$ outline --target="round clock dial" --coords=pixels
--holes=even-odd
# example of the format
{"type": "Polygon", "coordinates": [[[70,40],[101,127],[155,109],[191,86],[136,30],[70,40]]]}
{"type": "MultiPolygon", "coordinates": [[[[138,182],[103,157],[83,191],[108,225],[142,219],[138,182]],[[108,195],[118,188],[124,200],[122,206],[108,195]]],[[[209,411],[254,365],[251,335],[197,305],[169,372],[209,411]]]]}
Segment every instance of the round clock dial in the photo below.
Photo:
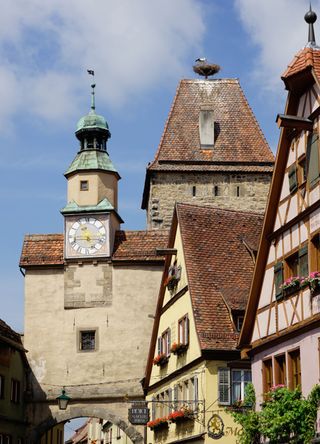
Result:
{"type": "Polygon", "coordinates": [[[104,225],[100,221],[93,217],[84,217],[73,223],[68,233],[68,240],[71,246],[76,252],[81,254],[86,255],[94,254],[100,250],[106,241],[106,230],[104,225]]]}

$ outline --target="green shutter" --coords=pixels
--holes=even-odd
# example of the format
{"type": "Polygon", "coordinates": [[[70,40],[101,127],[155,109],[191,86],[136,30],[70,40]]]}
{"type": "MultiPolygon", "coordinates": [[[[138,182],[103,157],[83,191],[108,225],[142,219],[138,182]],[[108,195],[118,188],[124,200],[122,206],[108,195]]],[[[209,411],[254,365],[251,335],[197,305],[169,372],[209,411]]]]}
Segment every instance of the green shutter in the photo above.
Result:
{"type": "Polygon", "coordinates": [[[283,264],[284,263],[280,262],[274,265],[274,277],[275,289],[275,293],[276,299],[278,299],[282,297],[282,291],[281,286],[283,283],[283,264]]]}
{"type": "Polygon", "coordinates": [[[295,164],[294,164],[289,167],[288,175],[289,177],[289,187],[290,193],[292,193],[296,191],[298,187],[297,178],[297,169],[295,164]]]}
{"type": "Polygon", "coordinates": [[[309,186],[312,186],[318,181],[319,177],[319,157],[318,138],[319,138],[317,134],[313,134],[309,137],[308,142],[307,152],[308,170],[308,178],[309,186]]]}
{"type": "Polygon", "coordinates": [[[308,270],[308,246],[306,245],[300,249],[299,252],[299,276],[302,277],[307,277],[309,273],[308,270]]]}

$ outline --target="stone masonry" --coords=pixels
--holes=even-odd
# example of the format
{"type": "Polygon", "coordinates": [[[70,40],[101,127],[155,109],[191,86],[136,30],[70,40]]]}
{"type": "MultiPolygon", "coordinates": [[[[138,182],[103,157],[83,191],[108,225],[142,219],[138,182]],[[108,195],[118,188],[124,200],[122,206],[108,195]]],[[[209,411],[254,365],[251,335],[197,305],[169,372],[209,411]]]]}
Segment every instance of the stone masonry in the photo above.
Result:
{"type": "Polygon", "coordinates": [[[200,204],[214,206],[221,208],[236,209],[260,212],[264,212],[271,178],[271,174],[256,174],[245,173],[233,174],[205,173],[201,174],[193,172],[163,172],[159,173],[154,173],[151,182],[147,218],[147,223],[148,229],[166,228],[170,228],[175,202],[200,204]]]}

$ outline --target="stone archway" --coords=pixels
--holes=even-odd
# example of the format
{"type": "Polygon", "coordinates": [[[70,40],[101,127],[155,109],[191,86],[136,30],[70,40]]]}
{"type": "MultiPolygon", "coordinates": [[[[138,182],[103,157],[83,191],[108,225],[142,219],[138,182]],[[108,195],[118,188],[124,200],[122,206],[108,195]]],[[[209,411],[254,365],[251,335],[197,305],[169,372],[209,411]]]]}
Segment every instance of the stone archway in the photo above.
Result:
{"type": "Polygon", "coordinates": [[[31,441],[35,443],[39,442],[41,436],[48,430],[57,424],[63,422],[76,418],[83,417],[93,417],[106,419],[116,425],[131,439],[134,444],[143,444],[144,440],[142,434],[133,426],[129,424],[120,417],[107,411],[105,408],[93,406],[70,406],[67,411],[60,411],[53,416],[52,415],[32,429],[31,436],[31,441]]]}

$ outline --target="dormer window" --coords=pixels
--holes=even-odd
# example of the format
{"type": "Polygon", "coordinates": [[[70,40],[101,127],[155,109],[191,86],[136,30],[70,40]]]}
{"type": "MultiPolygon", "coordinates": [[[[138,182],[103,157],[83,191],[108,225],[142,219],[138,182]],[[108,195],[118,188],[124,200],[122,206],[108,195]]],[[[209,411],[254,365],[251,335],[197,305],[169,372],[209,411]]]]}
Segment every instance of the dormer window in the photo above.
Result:
{"type": "Polygon", "coordinates": [[[214,129],[214,119],[213,110],[205,107],[200,110],[199,121],[199,131],[200,143],[201,149],[206,150],[212,150],[214,146],[214,136],[215,138],[214,129]]]}

